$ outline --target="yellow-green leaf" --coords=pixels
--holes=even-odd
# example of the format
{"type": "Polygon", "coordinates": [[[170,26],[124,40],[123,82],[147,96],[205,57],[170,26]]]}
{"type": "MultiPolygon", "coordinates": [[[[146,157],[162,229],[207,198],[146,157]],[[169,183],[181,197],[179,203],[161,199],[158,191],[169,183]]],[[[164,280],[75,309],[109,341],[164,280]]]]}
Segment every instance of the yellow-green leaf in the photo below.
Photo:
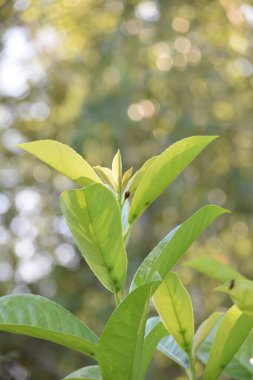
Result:
{"type": "Polygon", "coordinates": [[[133,176],[129,182],[126,190],[130,192],[131,194],[135,192],[145,173],[149,167],[154,161],[158,156],[153,156],[145,162],[142,166],[133,176]]]}
{"type": "Polygon", "coordinates": [[[156,158],[147,169],[137,188],[131,204],[129,215],[129,222],[133,223],[145,210],[162,192],[183,170],[210,142],[217,138],[217,136],[194,136],[179,141],[172,145],[156,158]]]}
{"type": "Polygon", "coordinates": [[[199,327],[195,335],[194,340],[194,350],[197,351],[200,346],[205,339],[209,334],[217,322],[221,317],[224,314],[220,312],[216,312],[212,314],[199,326],[199,327]]]}
{"type": "Polygon", "coordinates": [[[201,273],[202,273],[221,282],[225,282],[232,279],[239,278],[244,278],[244,276],[242,275],[233,268],[226,264],[220,260],[208,257],[201,257],[190,260],[185,265],[190,267],[196,270],[201,273]]]}
{"type": "Polygon", "coordinates": [[[133,169],[132,167],[126,171],[123,176],[122,181],[122,190],[124,190],[127,185],[129,180],[130,180],[130,179],[132,175],[133,169]]]}
{"type": "Polygon", "coordinates": [[[121,183],[122,175],[122,163],[120,151],[118,150],[113,159],[112,164],[112,172],[116,180],[117,184],[121,183]]]}
{"type": "Polygon", "coordinates": [[[112,191],[102,184],[93,184],[82,189],[65,191],[60,198],[60,203],[63,214],[79,248],[91,269],[104,285],[108,289],[115,293],[119,291],[123,286],[125,281],[127,268],[127,260],[123,238],[120,209],[112,191]]]}
{"type": "Polygon", "coordinates": [[[98,184],[102,182],[99,177],[91,166],[76,152],[70,147],[57,141],[49,140],[37,140],[39,141],[30,142],[18,145],[18,147],[30,153],[48,165],[55,169],[69,178],[74,181],[81,186],[85,186],[85,185],[98,182],[98,184]]]}
{"type": "Polygon", "coordinates": [[[99,166],[95,166],[94,168],[98,174],[102,179],[103,181],[109,185],[114,189],[117,190],[117,186],[116,181],[114,177],[111,169],[104,167],[99,166]]]}
{"type": "Polygon", "coordinates": [[[189,247],[219,215],[229,212],[226,210],[214,205],[209,205],[201,208],[183,223],[175,228],[163,239],[154,248],[144,260],[138,269],[131,284],[130,290],[142,285],[153,280],[156,277],[163,280],[165,276],[181,258],[189,247]]]}
{"type": "Polygon", "coordinates": [[[214,340],[212,344],[205,371],[203,380],[217,380],[225,368],[233,358],[236,353],[248,335],[251,330],[253,326],[253,319],[246,315],[241,312],[236,305],[235,305],[230,308],[221,322],[217,330],[214,340]]]}
{"type": "Polygon", "coordinates": [[[192,305],[190,297],[188,293],[179,278],[175,273],[169,273],[157,290],[154,295],[154,302],[157,310],[165,326],[182,349],[188,353],[190,353],[192,348],[194,336],[194,321],[192,305]]]}
{"type": "Polygon", "coordinates": [[[253,317],[253,281],[252,281],[245,279],[237,278],[235,278],[221,286],[216,289],[216,290],[224,292],[230,295],[234,303],[238,306],[241,311],[250,316],[253,317]]]}

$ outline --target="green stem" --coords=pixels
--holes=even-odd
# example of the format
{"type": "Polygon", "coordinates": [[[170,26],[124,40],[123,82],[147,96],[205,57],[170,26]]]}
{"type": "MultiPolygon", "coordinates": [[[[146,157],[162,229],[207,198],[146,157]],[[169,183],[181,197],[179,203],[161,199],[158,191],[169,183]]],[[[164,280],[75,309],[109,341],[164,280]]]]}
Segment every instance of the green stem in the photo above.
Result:
{"type": "Polygon", "coordinates": [[[114,297],[116,305],[116,307],[119,306],[120,302],[121,302],[119,292],[114,292],[114,297]]]}
{"type": "Polygon", "coordinates": [[[124,241],[125,241],[127,237],[132,226],[133,225],[129,224],[124,234],[124,241]]]}
{"type": "Polygon", "coordinates": [[[188,353],[188,355],[190,366],[189,371],[187,373],[189,377],[190,380],[197,380],[195,364],[195,359],[192,353],[188,353]]]}

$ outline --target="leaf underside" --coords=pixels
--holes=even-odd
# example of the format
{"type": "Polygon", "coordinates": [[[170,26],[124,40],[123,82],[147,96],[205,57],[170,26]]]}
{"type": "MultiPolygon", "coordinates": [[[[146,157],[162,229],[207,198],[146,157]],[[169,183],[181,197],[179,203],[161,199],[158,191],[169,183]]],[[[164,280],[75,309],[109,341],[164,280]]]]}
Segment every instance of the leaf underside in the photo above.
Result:
{"type": "Polygon", "coordinates": [[[12,333],[28,335],[32,337],[48,340],[70,348],[92,357],[96,356],[98,338],[88,327],[68,311],[58,304],[43,297],[29,294],[9,295],[0,298],[0,330],[12,333]]]}

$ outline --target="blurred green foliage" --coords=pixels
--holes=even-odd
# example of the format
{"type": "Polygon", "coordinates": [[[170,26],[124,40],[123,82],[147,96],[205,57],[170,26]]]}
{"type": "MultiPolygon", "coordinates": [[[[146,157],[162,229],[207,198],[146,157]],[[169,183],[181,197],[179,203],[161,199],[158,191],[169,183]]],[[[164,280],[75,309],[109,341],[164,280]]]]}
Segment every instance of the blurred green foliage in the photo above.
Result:
{"type": "MultiPolygon", "coordinates": [[[[225,262],[235,263],[242,273],[252,279],[253,173],[253,131],[252,127],[253,81],[253,8],[250,2],[235,0],[192,1],[180,0],[124,0],[0,0],[1,39],[0,68],[0,147],[1,166],[0,171],[0,268],[1,294],[16,292],[32,292],[53,298],[75,313],[99,333],[103,327],[114,303],[110,295],[104,292],[81,258],[63,221],[58,204],[59,193],[74,185],[34,159],[23,155],[15,146],[21,142],[48,138],[71,144],[93,165],[109,165],[118,147],[122,150],[125,169],[132,166],[136,171],[148,157],[160,152],[171,143],[181,138],[196,134],[217,134],[222,137],[205,151],[161,197],[142,218],[136,226],[128,248],[130,259],[129,274],[133,274],[137,266],[157,242],[172,228],[183,221],[199,207],[210,202],[232,209],[232,215],[218,220],[189,252],[188,257],[196,257],[202,254],[223,258],[225,262]]],[[[1,334],[0,351],[0,378],[25,380],[30,379],[55,380],[88,362],[77,354],[52,344],[21,337],[15,338],[1,334]]],[[[209,282],[189,269],[181,267],[179,271],[192,296],[199,323],[209,313],[221,305],[229,305],[229,300],[223,295],[212,292],[215,282],[209,282]]],[[[182,376],[161,354],[157,354],[150,374],[150,378],[183,380],[182,376]]]]}

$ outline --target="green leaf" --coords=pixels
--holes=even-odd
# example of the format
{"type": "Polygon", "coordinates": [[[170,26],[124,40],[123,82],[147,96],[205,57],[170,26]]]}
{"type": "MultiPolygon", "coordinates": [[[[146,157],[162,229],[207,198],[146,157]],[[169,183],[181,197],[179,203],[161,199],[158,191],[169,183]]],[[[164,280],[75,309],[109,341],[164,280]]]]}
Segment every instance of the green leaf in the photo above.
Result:
{"type": "Polygon", "coordinates": [[[102,184],[93,184],[82,189],[66,191],[60,196],[60,203],[63,214],[79,248],[89,266],[106,288],[114,292],[118,292],[123,286],[125,281],[127,268],[127,259],[122,234],[122,228],[120,210],[117,202],[112,192],[102,184]]]}
{"type": "Polygon", "coordinates": [[[189,360],[187,354],[183,349],[182,351],[182,349],[175,340],[172,335],[163,338],[162,339],[158,345],[158,350],[166,356],[168,357],[179,365],[186,370],[191,367],[190,366],[189,360]]]}
{"type": "Polygon", "coordinates": [[[202,208],[195,213],[187,220],[182,224],[178,226],[167,235],[150,253],[144,260],[138,269],[132,282],[130,289],[131,291],[135,288],[151,281],[156,277],[162,279],[166,276],[166,275],[182,257],[185,252],[190,246],[205,230],[218,216],[228,212],[227,210],[213,205],[209,205],[202,208]]]}
{"type": "Polygon", "coordinates": [[[190,353],[193,345],[194,333],[194,321],[192,305],[190,297],[188,293],[179,278],[175,273],[169,273],[154,294],[154,302],[157,310],[164,324],[169,332],[174,338],[181,348],[188,353],[190,353]]]}
{"type": "Polygon", "coordinates": [[[228,311],[221,322],[217,330],[211,349],[205,371],[203,380],[216,380],[220,375],[232,359],[248,335],[253,326],[253,319],[244,314],[234,304],[228,311]]]}
{"type": "Polygon", "coordinates": [[[152,317],[147,320],[145,333],[145,337],[143,347],[142,357],[140,362],[141,370],[140,379],[144,378],[146,372],[151,361],[158,344],[163,337],[168,335],[168,332],[162,323],[159,317],[152,317]]]}
{"type": "Polygon", "coordinates": [[[99,166],[95,166],[94,168],[98,174],[102,179],[102,180],[110,186],[115,190],[117,190],[117,186],[116,181],[111,170],[111,169],[104,167],[99,166]]]}
{"type": "Polygon", "coordinates": [[[253,331],[251,331],[234,358],[229,364],[226,368],[225,373],[235,379],[242,380],[252,380],[253,374],[253,366],[251,361],[253,356],[253,331]]]}
{"type": "Polygon", "coordinates": [[[251,317],[253,317],[253,281],[252,281],[245,279],[238,278],[234,279],[219,287],[216,290],[224,292],[230,295],[234,303],[238,306],[240,310],[251,317]]]}
{"type": "Polygon", "coordinates": [[[150,166],[155,160],[158,156],[153,156],[145,162],[141,168],[135,173],[129,182],[126,190],[130,192],[130,194],[133,194],[136,190],[143,177],[147,170],[150,166]]]}
{"type": "Polygon", "coordinates": [[[100,338],[98,353],[98,358],[103,380],[110,380],[114,379],[121,380],[142,380],[141,375],[142,370],[140,365],[142,357],[145,328],[149,307],[150,298],[157,287],[159,283],[147,284],[137,289],[128,295],[123,302],[119,305],[110,318],[100,338]]]}
{"type": "Polygon", "coordinates": [[[221,317],[223,314],[224,313],[216,312],[212,314],[199,326],[199,327],[195,335],[194,340],[194,350],[196,351],[198,350],[200,346],[209,334],[217,322],[221,317]]]}
{"type": "Polygon", "coordinates": [[[137,188],[131,204],[129,216],[129,223],[133,223],[145,210],[162,192],[165,188],[171,184],[174,180],[193,159],[212,141],[218,137],[216,136],[194,136],[179,141],[172,145],[156,158],[148,168],[141,180],[137,188]]]}
{"type": "Polygon", "coordinates": [[[130,180],[130,179],[132,175],[133,169],[132,167],[126,171],[123,176],[122,181],[122,190],[124,190],[127,185],[129,180],[130,180]]]}
{"type": "Polygon", "coordinates": [[[241,274],[231,267],[219,260],[213,258],[205,257],[201,257],[199,258],[193,259],[187,262],[185,265],[194,269],[201,273],[202,273],[221,282],[225,282],[232,279],[239,278],[245,278],[241,274]]]}
{"type": "MultiPolygon", "coordinates": [[[[226,375],[236,380],[252,380],[253,372],[253,367],[249,360],[252,358],[253,346],[253,331],[251,331],[248,337],[247,337],[234,357],[226,367],[223,372],[226,375]]],[[[212,344],[218,327],[223,317],[221,317],[218,321],[215,326],[207,337],[201,345],[197,352],[198,359],[205,364],[207,363],[212,344]]]]}
{"type": "Polygon", "coordinates": [[[68,379],[75,380],[102,380],[102,379],[99,368],[98,366],[89,366],[80,369],[70,374],[62,380],[70,380],[68,379]]]}
{"type": "Polygon", "coordinates": [[[59,142],[51,140],[40,140],[31,142],[18,145],[18,147],[30,153],[45,163],[58,171],[77,183],[82,186],[96,182],[102,182],[92,167],[76,152],[68,146],[59,142]]]}
{"type": "Polygon", "coordinates": [[[43,297],[39,296],[24,294],[26,295],[9,295],[0,298],[0,330],[12,333],[28,335],[33,337],[47,340],[70,348],[92,357],[96,356],[98,338],[88,327],[68,311],[58,304],[43,297]]]}

